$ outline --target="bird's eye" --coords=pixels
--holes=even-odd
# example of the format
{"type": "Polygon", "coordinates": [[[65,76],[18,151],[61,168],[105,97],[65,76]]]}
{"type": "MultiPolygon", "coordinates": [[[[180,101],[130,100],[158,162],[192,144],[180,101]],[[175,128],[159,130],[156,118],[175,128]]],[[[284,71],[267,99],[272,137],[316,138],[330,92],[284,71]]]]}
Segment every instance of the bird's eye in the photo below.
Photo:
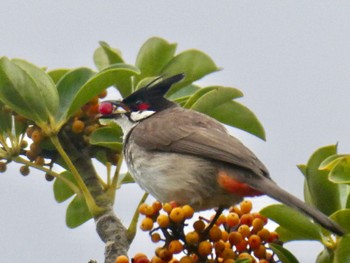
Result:
{"type": "Polygon", "coordinates": [[[137,110],[142,111],[148,110],[150,106],[149,104],[140,100],[139,100],[135,102],[137,109],[137,110]]]}

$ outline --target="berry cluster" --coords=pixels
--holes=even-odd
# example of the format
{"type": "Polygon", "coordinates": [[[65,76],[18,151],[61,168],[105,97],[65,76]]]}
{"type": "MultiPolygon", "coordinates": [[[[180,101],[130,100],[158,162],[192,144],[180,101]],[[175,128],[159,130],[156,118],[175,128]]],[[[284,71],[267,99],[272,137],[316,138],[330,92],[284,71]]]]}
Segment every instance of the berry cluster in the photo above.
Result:
{"type": "MultiPolygon", "coordinates": [[[[60,132],[59,136],[62,141],[69,140],[69,143],[73,144],[76,150],[80,151],[84,149],[93,147],[89,143],[89,137],[93,131],[100,127],[99,121],[95,118],[99,113],[99,99],[105,98],[107,95],[107,89],[98,95],[94,97],[76,112],[73,117],[69,119],[60,132]]],[[[57,157],[57,153],[50,141],[48,135],[43,132],[40,127],[9,109],[7,113],[13,115],[17,124],[19,123],[24,127],[23,131],[30,140],[26,140],[21,137],[20,148],[19,154],[27,157],[29,161],[37,165],[50,167],[51,169],[57,157]]],[[[20,167],[20,172],[23,176],[27,176],[30,172],[30,168],[27,164],[20,167]]],[[[0,172],[6,172],[8,160],[4,161],[0,161],[0,172]]],[[[110,153],[108,149],[106,151],[108,155],[107,157],[113,162],[115,153],[110,153]],[[109,155],[113,156],[109,158],[109,155]]],[[[46,180],[50,181],[55,178],[49,174],[45,175],[46,180]]]]}
{"type": "MultiPolygon", "coordinates": [[[[267,219],[258,213],[251,213],[252,205],[251,201],[245,200],[238,205],[230,208],[226,214],[217,214],[209,220],[201,217],[193,223],[189,232],[187,227],[191,224],[187,220],[192,218],[194,213],[193,208],[187,205],[179,207],[171,203],[162,204],[156,201],[152,205],[142,204],[139,208],[139,213],[145,216],[142,221],[140,226],[143,231],[149,231],[152,241],[156,243],[164,241],[164,245],[157,248],[155,252],[155,256],[150,259],[145,255],[140,253],[134,256],[131,263],[176,263],[215,262],[230,263],[243,261],[248,262],[271,263],[276,262],[276,257],[268,247],[268,244],[272,242],[279,242],[277,233],[266,230],[267,219]],[[173,255],[181,253],[178,260],[173,255]]],[[[116,263],[129,263],[127,256],[121,256],[116,259],[116,263]]]]}

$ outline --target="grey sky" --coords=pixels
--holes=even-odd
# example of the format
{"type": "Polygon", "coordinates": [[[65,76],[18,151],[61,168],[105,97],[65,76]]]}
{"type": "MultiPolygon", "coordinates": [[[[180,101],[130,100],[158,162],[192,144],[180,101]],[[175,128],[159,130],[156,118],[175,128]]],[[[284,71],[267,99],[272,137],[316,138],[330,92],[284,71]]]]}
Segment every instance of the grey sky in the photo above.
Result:
{"type": "MultiPolygon", "coordinates": [[[[246,96],[240,101],[254,111],[266,129],[267,143],[236,130],[232,131],[251,148],[268,167],[273,178],[283,187],[302,198],[303,180],[295,165],[306,162],[312,152],[319,147],[339,142],[339,152],[349,152],[350,146],[349,130],[350,72],[350,1],[234,1],[230,0],[216,1],[199,0],[195,1],[133,1],[67,1],[9,1],[1,2],[0,19],[0,56],[19,57],[49,68],[88,66],[93,67],[92,54],[101,39],[122,50],[126,62],[134,63],[137,52],[142,43],[151,36],[160,36],[171,42],[177,42],[179,51],[195,47],[209,54],[223,70],[200,81],[204,85],[219,84],[235,87],[243,91],[246,96]]],[[[1,262],[24,262],[87,262],[90,258],[103,262],[103,244],[95,233],[93,221],[73,230],[68,229],[64,222],[66,203],[58,205],[54,200],[50,184],[43,179],[41,174],[33,173],[26,178],[21,177],[14,166],[5,174],[0,174],[0,222],[1,226],[0,245],[1,262]]],[[[123,220],[127,223],[138,199],[130,200],[130,196],[142,196],[136,186],[128,186],[118,193],[116,209],[123,220]]],[[[314,262],[319,247],[309,242],[290,246],[302,262],[314,262]]],[[[131,254],[141,250],[151,254],[147,241],[143,241],[144,235],[139,235],[131,254]]],[[[264,201],[273,202],[268,199],[259,199],[264,201]]]]}

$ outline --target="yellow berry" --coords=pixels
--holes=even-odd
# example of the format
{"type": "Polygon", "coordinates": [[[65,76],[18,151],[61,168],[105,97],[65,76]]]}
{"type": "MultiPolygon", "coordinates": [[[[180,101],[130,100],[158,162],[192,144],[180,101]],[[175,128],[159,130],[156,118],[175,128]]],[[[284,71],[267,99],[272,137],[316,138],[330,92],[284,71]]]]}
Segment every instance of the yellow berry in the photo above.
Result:
{"type": "Polygon", "coordinates": [[[116,259],[115,263],[129,263],[129,260],[127,256],[121,255],[122,256],[118,256],[116,259]]]}
{"type": "Polygon", "coordinates": [[[239,215],[237,213],[233,212],[229,213],[226,217],[226,223],[228,227],[233,227],[239,224],[240,220],[239,215]]]}
{"type": "Polygon", "coordinates": [[[212,246],[210,242],[208,241],[203,241],[199,243],[198,249],[198,253],[202,256],[206,256],[210,254],[211,254],[212,248],[212,246]]]}
{"type": "Polygon", "coordinates": [[[184,217],[187,219],[188,219],[192,218],[194,213],[194,209],[192,207],[188,205],[184,205],[182,208],[182,209],[184,213],[184,217]]]}
{"type": "Polygon", "coordinates": [[[252,202],[249,200],[243,200],[240,204],[240,209],[243,214],[245,214],[250,213],[250,212],[252,209],[252,202]]]}
{"type": "Polygon", "coordinates": [[[170,203],[166,203],[163,205],[163,209],[166,213],[170,214],[171,210],[172,212],[173,207],[170,203]]]}
{"type": "Polygon", "coordinates": [[[170,222],[168,215],[162,214],[160,214],[157,218],[157,222],[159,226],[159,227],[164,228],[168,227],[170,222]]]}
{"type": "Polygon", "coordinates": [[[74,121],[72,125],[72,129],[73,133],[77,133],[76,134],[80,133],[84,130],[85,126],[85,123],[82,121],[77,119],[75,120],[74,121]]]}
{"type": "Polygon", "coordinates": [[[232,249],[228,248],[225,248],[221,255],[221,256],[223,259],[224,260],[231,259],[235,259],[236,256],[232,249]]]}
{"type": "Polygon", "coordinates": [[[186,242],[191,245],[196,244],[199,242],[199,234],[197,232],[193,231],[188,233],[187,233],[185,237],[186,242]]]}
{"type": "Polygon", "coordinates": [[[150,231],[153,227],[153,220],[151,218],[147,217],[143,219],[141,223],[140,228],[144,231],[150,231]]]}
{"type": "Polygon", "coordinates": [[[172,209],[170,213],[169,217],[172,221],[176,223],[180,223],[180,222],[184,221],[185,217],[185,215],[183,209],[180,207],[176,207],[172,209]]]}
{"type": "Polygon", "coordinates": [[[241,225],[238,229],[238,231],[242,236],[243,237],[248,237],[250,233],[250,231],[249,226],[245,225],[241,225]]]}
{"type": "Polygon", "coordinates": [[[264,228],[259,231],[257,233],[263,241],[267,241],[269,239],[270,235],[270,231],[265,228],[264,228]]]}
{"type": "Polygon", "coordinates": [[[173,240],[169,243],[168,248],[169,252],[173,254],[177,254],[181,252],[182,252],[183,248],[183,244],[178,240],[173,240]]]}
{"type": "Polygon", "coordinates": [[[254,218],[252,223],[253,229],[256,232],[261,231],[259,230],[263,229],[264,225],[264,221],[260,218],[254,218]]]}
{"type": "Polygon", "coordinates": [[[140,205],[138,209],[139,213],[143,215],[146,215],[146,210],[148,206],[148,204],[144,203],[140,204],[140,205]]]}
{"type": "Polygon", "coordinates": [[[223,214],[221,214],[215,223],[216,223],[216,225],[220,226],[221,225],[225,223],[226,223],[226,216],[223,214]]]}

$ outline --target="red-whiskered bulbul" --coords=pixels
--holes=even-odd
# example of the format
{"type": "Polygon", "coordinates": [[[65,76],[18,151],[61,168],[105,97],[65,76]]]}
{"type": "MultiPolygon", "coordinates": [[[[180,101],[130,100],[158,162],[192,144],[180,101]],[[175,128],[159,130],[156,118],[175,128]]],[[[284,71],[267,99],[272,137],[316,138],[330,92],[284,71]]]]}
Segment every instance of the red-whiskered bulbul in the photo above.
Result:
{"type": "Polygon", "coordinates": [[[257,196],[265,194],[291,207],[296,208],[312,218],[322,226],[339,235],[343,236],[344,232],[341,227],[315,208],[308,205],[279,187],[270,177],[267,169],[255,155],[236,138],[228,134],[224,126],[213,118],[195,111],[186,109],[167,99],[164,96],[173,84],[180,81],[184,77],[183,73],[167,78],[159,79],[133,93],[121,101],[105,101],[100,106],[100,112],[103,118],[110,118],[120,125],[124,134],[124,147],[123,151],[128,168],[135,180],[142,188],[161,202],[175,201],[179,205],[189,204],[196,210],[228,207],[241,201],[244,197],[257,196]]]}

